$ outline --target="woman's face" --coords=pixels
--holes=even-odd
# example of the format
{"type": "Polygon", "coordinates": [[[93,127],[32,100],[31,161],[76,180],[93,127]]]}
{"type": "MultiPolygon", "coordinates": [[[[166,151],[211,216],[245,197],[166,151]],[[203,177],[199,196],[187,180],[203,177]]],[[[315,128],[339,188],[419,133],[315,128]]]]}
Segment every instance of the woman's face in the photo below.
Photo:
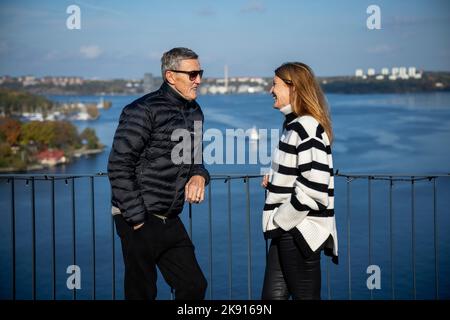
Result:
{"type": "Polygon", "coordinates": [[[270,91],[274,99],[274,103],[273,107],[277,109],[279,109],[289,104],[290,102],[290,88],[282,79],[275,75],[273,79],[273,85],[270,91]]]}

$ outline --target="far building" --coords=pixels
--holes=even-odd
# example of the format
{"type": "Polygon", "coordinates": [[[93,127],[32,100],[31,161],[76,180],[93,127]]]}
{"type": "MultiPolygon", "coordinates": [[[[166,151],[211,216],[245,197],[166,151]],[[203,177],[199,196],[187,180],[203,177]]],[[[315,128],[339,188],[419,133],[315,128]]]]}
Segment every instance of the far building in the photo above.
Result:
{"type": "Polygon", "coordinates": [[[153,73],[145,73],[144,75],[143,84],[143,88],[144,92],[150,92],[154,91],[155,87],[155,80],[152,74],[153,73]]]}
{"type": "Polygon", "coordinates": [[[422,79],[422,72],[418,72],[416,66],[412,66],[408,67],[393,67],[390,69],[384,66],[378,74],[374,68],[367,68],[367,74],[365,75],[363,69],[355,69],[355,77],[366,79],[369,77],[375,77],[375,79],[380,80],[388,79],[393,81],[401,79],[401,80],[414,79],[422,79]]]}
{"type": "Polygon", "coordinates": [[[400,78],[404,79],[408,79],[409,77],[407,73],[407,68],[405,67],[400,67],[399,70],[399,74],[400,78]]]}
{"type": "Polygon", "coordinates": [[[225,89],[225,93],[228,93],[228,80],[229,82],[228,75],[228,67],[226,64],[224,67],[224,77],[225,89]]]}
{"type": "Polygon", "coordinates": [[[411,77],[415,77],[416,73],[416,68],[414,67],[409,67],[408,70],[408,75],[411,77]]]}
{"type": "Polygon", "coordinates": [[[40,164],[47,166],[54,166],[58,164],[66,163],[67,162],[67,158],[65,156],[63,151],[58,149],[55,149],[51,150],[45,150],[38,153],[36,157],[40,164]]]}

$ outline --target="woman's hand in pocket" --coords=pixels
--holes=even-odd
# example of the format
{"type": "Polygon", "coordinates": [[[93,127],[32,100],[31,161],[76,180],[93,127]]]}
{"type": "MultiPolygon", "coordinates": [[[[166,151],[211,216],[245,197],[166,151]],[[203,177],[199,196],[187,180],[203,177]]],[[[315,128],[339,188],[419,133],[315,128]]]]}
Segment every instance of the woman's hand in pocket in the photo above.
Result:
{"type": "Polygon", "coordinates": [[[267,188],[267,187],[269,180],[269,175],[267,174],[265,175],[264,175],[261,185],[263,188],[267,188]]]}

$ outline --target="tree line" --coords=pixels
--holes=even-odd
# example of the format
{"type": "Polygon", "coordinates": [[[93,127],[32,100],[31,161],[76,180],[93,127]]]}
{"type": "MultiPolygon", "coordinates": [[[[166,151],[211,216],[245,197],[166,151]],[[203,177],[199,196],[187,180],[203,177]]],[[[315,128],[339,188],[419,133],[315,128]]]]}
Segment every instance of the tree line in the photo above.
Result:
{"type": "Polygon", "coordinates": [[[34,95],[24,91],[20,91],[4,88],[0,88],[0,113],[6,116],[10,116],[16,114],[21,114],[25,112],[40,112],[45,114],[53,108],[54,103],[42,96],[34,95]]]}
{"type": "Polygon", "coordinates": [[[0,117],[0,168],[10,167],[20,169],[24,169],[31,164],[36,163],[36,155],[40,152],[49,149],[59,149],[64,151],[65,155],[70,157],[75,150],[84,149],[100,149],[103,147],[99,141],[94,129],[88,128],[79,133],[76,127],[71,123],[67,121],[34,121],[23,123],[15,119],[8,117],[0,117]]]}

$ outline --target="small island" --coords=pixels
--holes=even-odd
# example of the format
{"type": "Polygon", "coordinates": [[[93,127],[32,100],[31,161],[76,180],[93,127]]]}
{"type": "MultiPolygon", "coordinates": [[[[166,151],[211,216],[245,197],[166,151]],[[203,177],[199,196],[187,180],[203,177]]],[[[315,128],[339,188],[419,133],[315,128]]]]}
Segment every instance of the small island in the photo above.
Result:
{"type": "Polygon", "coordinates": [[[0,104],[1,108],[0,119],[0,172],[10,172],[36,170],[70,162],[73,158],[102,152],[105,148],[100,142],[94,129],[86,128],[80,133],[71,122],[64,120],[43,120],[22,121],[21,114],[28,112],[49,113],[53,108],[52,102],[43,97],[23,92],[9,92],[0,96],[0,104]]]}

